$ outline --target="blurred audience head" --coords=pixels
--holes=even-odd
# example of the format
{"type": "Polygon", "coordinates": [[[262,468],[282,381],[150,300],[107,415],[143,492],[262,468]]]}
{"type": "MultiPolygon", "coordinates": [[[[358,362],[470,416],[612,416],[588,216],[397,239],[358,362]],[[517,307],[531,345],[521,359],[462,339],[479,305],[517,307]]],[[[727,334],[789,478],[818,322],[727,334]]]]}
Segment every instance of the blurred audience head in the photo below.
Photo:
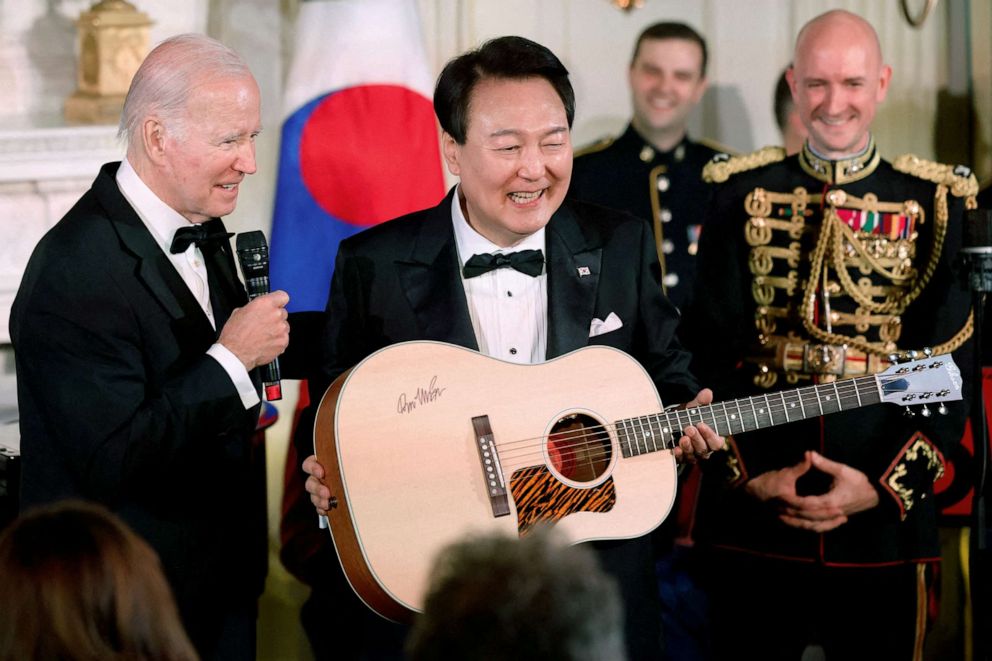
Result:
{"type": "Polygon", "coordinates": [[[0,535],[0,649],[0,661],[43,659],[99,661],[189,661],[198,658],[181,624],[173,598],[154,551],[115,516],[101,506],[77,501],[67,501],[27,511],[0,535]]]}
{"type": "Polygon", "coordinates": [[[522,539],[499,536],[484,536],[456,543],[442,551],[435,563],[423,612],[415,623],[406,647],[411,661],[429,661],[445,659],[472,659],[476,660],[557,659],[580,661],[625,659],[621,604],[615,581],[601,570],[593,553],[585,547],[567,545],[549,529],[537,531],[522,539]]]}

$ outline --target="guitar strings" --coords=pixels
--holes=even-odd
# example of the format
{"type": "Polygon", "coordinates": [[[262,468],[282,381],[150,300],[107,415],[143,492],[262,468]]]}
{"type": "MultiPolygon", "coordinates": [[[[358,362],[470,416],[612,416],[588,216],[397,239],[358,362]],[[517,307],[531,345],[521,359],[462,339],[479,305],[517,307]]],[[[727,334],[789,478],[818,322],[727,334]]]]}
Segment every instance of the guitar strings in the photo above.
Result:
{"type": "MultiPolygon", "coordinates": [[[[734,425],[732,416],[738,416],[742,419],[753,414],[739,405],[747,401],[758,415],[771,417],[784,413],[788,419],[788,409],[795,410],[795,404],[788,408],[787,403],[809,399],[804,397],[819,386],[809,386],[790,392],[790,399],[784,401],[777,394],[759,395],[746,398],[685,409],[673,409],[619,420],[608,426],[615,429],[617,423],[626,422],[631,425],[632,431],[661,421],[668,422],[670,418],[675,418],[675,422],[681,424],[682,417],[694,425],[701,421],[711,425],[723,423],[730,428],[729,433],[734,433],[732,428],[741,424],[734,425]],[[754,400],[765,400],[756,405],[754,400]],[[693,416],[699,420],[692,422],[693,416]],[[760,413],[761,409],[768,413],[760,413]]],[[[847,391],[839,396],[848,402],[857,401],[859,392],[850,393],[859,390],[853,379],[838,383],[838,388],[847,391]]],[[[604,429],[603,424],[572,432],[560,432],[555,435],[558,440],[583,439],[589,436],[587,429],[604,429]]],[[[509,447],[519,444],[528,444],[536,441],[543,442],[544,435],[503,442],[500,447],[509,447]]],[[[805,415],[802,419],[814,416],[805,415]]],[[[819,404],[815,410],[820,410],[819,404]]]]}
{"type": "MultiPolygon", "coordinates": [[[[705,422],[715,431],[724,435],[737,432],[734,427],[740,427],[741,432],[756,429],[762,425],[747,429],[747,419],[766,418],[773,420],[776,416],[785,415],[786,420],[777,424],[823,415],[824,408],[820,395],[826,389],[836,395],[827,398],[827,408],[832,408],[832,401],[840,404],[835,412],[881,402],[874,377],[859,377],[828,384],[822,384],[800,388],[790,392],[787,399],[783,399],[783,393],[760,395],[688,409],[673,410],[625,419],[606,425],[586,426],[574,431],[553,433],[548,437],[541,436],[496,443],[503,462],[543,460],[545,445],[553,442],[555,453],[566,459],[573,459],[581,453],[583,460],[607,457],[614,452],[609,432],[619,435],[626,434],[628,443],[635,442],[636,454],[673,449],[683,434],[682,416],[690,425],[705,422]],[[809,400],[817,404],[807,414],[805,405],[809,400]],[[789,412],[801,414],[799,418],[789,419],[789,412]],[[599,455],[588,449],[599,446],[599,455]],[[671,416],[678,425],[669,425],[671,416]],[[661,446],[655,440],[660,434],[661,446]],[[663,421],[665,426],[654,429],[663,421]],[[726,428],[727,432],[720,432],[721,426],[726,428]],[[800,409],[794,408],[801,401],[800,409]],[[810,400],[811,393],[815,400],[810,400]]],[[[925,391],[907,391],[906,394],[918,394],[925,391]]]]}

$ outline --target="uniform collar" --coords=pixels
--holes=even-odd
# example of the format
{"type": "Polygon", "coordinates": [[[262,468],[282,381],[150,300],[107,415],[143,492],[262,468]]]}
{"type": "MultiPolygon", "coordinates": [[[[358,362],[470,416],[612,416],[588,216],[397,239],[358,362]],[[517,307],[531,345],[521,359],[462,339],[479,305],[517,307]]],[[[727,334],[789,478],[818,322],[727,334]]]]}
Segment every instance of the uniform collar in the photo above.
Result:
{"type": "Polygon", "coordinates": [[[634,127],[632,123],[628,127],[625,136],[635,143],[639,158],[643,163],[650,163],[657,159],[667,162],[681,162],[686,156],[689,142],[689,138],[687,132],[683,137],[670,151],[660,151],[650,142],[643,137],[634,127]]]}
{"type": "Polygon", "coordinates": [[[869,142],[865,149],[860,153],[845,159],[833,160],[826,159],[816,154],[810,146],[808,141],[804,144],[799,156],[799,164],[807,174],[825,183],[841,185],[860,180],[874,172],[881,160],[873,136],[869,135],[869,142]]]}

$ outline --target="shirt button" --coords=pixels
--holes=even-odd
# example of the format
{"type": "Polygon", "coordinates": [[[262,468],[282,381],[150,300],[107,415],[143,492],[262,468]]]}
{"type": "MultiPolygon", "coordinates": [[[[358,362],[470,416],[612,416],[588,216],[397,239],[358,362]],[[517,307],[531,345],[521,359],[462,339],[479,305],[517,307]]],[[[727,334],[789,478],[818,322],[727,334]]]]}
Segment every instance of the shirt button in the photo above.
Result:
{"type": "Polygon", "coordinates": [[[515,348],[510,348],[509,352],[510,352],[511,355],[516,355],[517,353],[517,349],[515,348]]]}
{"type": "Polygon", "coordinates": [[[660,220],[664,223],[670,222],[672,218],[672,214],[670,210],[666,208],[659,209],[659,214],[660,220]]]}
{"type": "Polygon", "coordinates": [[[659,191],[664,192],[668,190],[670,185],[670,182],[668,178],[664,176],[660,176],[657,180],[657,187],[659,191]]]}
{"type": "Polygon", "coordinates": [[[669,273],[664,276],[663,280],[663,284],[667,287],[672,287],[676,286],[679,282],[679,276],[675,273],[669,273]]]}
{"type": "Polygon", "coordinates": [[[662,249],[664,254],[671,254],[674,250],[674,245],[672,241],[668,239],[664,239],[662,243],[662,249]]]}
{"type": "Polygon", "coordinates": [[[512,297],[513,295],[512,291],[507,291],[506,293],[507,297],[512,297]]]}

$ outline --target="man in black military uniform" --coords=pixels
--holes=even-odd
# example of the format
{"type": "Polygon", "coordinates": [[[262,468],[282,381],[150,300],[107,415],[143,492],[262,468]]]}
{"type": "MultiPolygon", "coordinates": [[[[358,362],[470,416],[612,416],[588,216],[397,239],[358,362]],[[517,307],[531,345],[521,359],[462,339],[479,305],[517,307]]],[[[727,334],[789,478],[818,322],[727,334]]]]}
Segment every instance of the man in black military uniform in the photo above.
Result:
{"type": "Polygon", "coordinates": [[[676,306],[684,307],[692,290],[695,257],[709,188],[701,179],[702,168],[715,154],[726,150],[690,140],[687,134],[688,115],[702,98],[707,86],[706,75],[707,51],[705,41],[693,28],[681,23],[662,22],[652,25],[642,32],[636,44],[628,73],[634,113],[627,130],[618,138],[603,141],[577,152],[570,192],[574,197],[624,211],[652,222],[663,272],[663,284],[669,297],[676,306]]]}
{"type": "MultiPolygon", "coordinates": [[[[789,157],[778,147],[713,162],[704,174],[721,185],[714,193],[700,252],[697,299],[684,318],[698,376],[717,385],[719,398],[762,395],[757,404],[797,401],[769,393],[798,386],[835,383],[838,395],[852,387],[840,379],[876,373],[890,366],[890,353],[933,347],[935,354],[954,353],[959,366],[970,366],[970,296],[954,269],[964,208],[974,206],[977,184],[970,171],[903,156],[890,163],[880,157],[869,130],[877,104],[884,99],[891,76],[871,25],[852,13],[833,10],[810,21],[799,33],[789,83],[809,137],[800,154],[789,157]]],[[[717,657],[799,658],[808,642],[822,645],[828,658],[919,659],[928,619],[927,589],[940,556],[932,485],[945,467],[941,447],[960,440],[967,406],[953,401],[943,417],[934,403],[911,418],[893,405],[867,407],[736,435],[727,450],[706,465],[696,525],[697,541],[713,554],[710,591],[717,657]]],[[[807,400],[798,417],[819,415],[807,400]]],[[[961,378],[942,370],[950,383],[961,378]]]]}

